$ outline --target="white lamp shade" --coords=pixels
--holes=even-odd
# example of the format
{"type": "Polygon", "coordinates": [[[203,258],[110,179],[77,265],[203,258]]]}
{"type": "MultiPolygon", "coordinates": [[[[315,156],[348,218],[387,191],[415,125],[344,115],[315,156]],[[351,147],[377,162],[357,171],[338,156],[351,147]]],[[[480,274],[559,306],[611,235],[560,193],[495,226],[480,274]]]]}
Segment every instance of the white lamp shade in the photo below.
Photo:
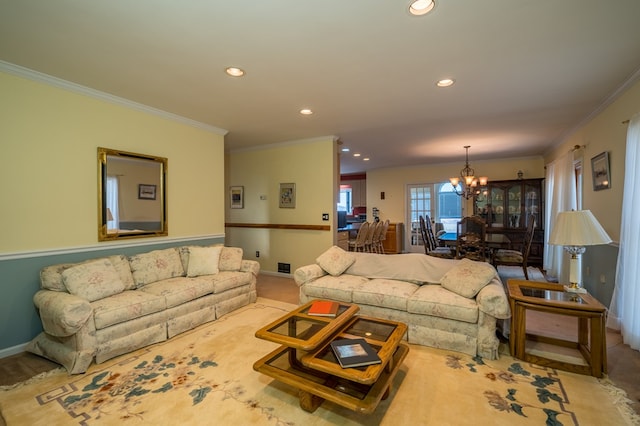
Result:
{"type": "Polygon", "coordinates": [[[606,244],[613,242],[609,236],[599,223],[590,210],[582,210],[578,211],[565,211],[558,214],[549,240],[549,244],[567,246],[584,246],[606,244]]]}

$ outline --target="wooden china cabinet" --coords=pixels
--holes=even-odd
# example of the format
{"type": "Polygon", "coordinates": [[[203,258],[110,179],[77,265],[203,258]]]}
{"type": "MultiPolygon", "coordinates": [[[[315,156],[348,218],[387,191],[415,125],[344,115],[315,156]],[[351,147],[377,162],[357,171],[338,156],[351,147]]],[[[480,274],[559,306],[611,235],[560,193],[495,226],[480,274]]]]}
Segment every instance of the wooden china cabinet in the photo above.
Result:
{"type": "Polygon", "coordinates": [[[505,234],[511,241],[511,249],[521,250],[530,213],[535,216],[536,226],[528,263],[534,265],[542,266],[544,247],[544,178],[537,179],[526,179],[495,181],[489,181],[474,198],[474,214],[483,217],[487,223],[487,232],[505,234]]]}

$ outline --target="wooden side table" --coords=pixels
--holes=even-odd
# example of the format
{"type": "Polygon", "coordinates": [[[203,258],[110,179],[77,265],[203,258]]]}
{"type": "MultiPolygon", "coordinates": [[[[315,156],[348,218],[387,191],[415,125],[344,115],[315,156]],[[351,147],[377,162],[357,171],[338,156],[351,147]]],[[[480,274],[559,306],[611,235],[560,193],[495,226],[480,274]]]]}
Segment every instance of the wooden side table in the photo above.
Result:
{"type": "Polygon", "coordinates": [[[509,297],[512,313],[510,339],[510,347],[511,355],[528,362],[572,372],[600,377],[607,372],[606,339],[606,308],[598,301],[587,293],[574,293],[566,292],[561,284],[509,279],[508,283],[509,297]],[[532,310],[569,316],[578,318],[577,342],[526,333],[526,310],[532,310]],[[568,362],[555,360],[526,352],[526,340],[534,341],[578,349],[588,365],[573,364],[568,362]]]}

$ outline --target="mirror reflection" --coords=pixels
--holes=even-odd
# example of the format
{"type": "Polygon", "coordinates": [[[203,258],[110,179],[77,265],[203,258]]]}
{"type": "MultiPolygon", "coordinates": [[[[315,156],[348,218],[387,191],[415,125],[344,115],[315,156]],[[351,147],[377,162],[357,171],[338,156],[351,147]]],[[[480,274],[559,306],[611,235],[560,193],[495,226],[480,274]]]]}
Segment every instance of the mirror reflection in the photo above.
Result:
{"type": "Polygon", "coordinates": [[[167,158],[127,152],[104,148],[98,148],[99,178],[99,241],[127,238],[157,236],[168,236],[166,213],[166,180],[167,158]]]}

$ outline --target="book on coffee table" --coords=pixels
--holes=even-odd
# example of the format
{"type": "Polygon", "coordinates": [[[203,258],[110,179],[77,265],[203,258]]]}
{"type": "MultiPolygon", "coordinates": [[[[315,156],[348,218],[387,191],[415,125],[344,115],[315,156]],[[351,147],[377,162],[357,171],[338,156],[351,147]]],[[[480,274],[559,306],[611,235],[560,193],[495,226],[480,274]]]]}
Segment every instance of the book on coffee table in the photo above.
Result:
{"type": "Polygon", "coordinates": [[[339,303],[331,301],[314,301],[307,313],[310,315],[317,316],[336,317],[339,307],[339,303]]]}
{"type": "Polygon", "coordinates": [[[381,360],[374,348],[367,343],[365,339],[342,339],[331,342],[331,347],[338,361],[342,368],[351,368],[381,363],[381,360]]]}

